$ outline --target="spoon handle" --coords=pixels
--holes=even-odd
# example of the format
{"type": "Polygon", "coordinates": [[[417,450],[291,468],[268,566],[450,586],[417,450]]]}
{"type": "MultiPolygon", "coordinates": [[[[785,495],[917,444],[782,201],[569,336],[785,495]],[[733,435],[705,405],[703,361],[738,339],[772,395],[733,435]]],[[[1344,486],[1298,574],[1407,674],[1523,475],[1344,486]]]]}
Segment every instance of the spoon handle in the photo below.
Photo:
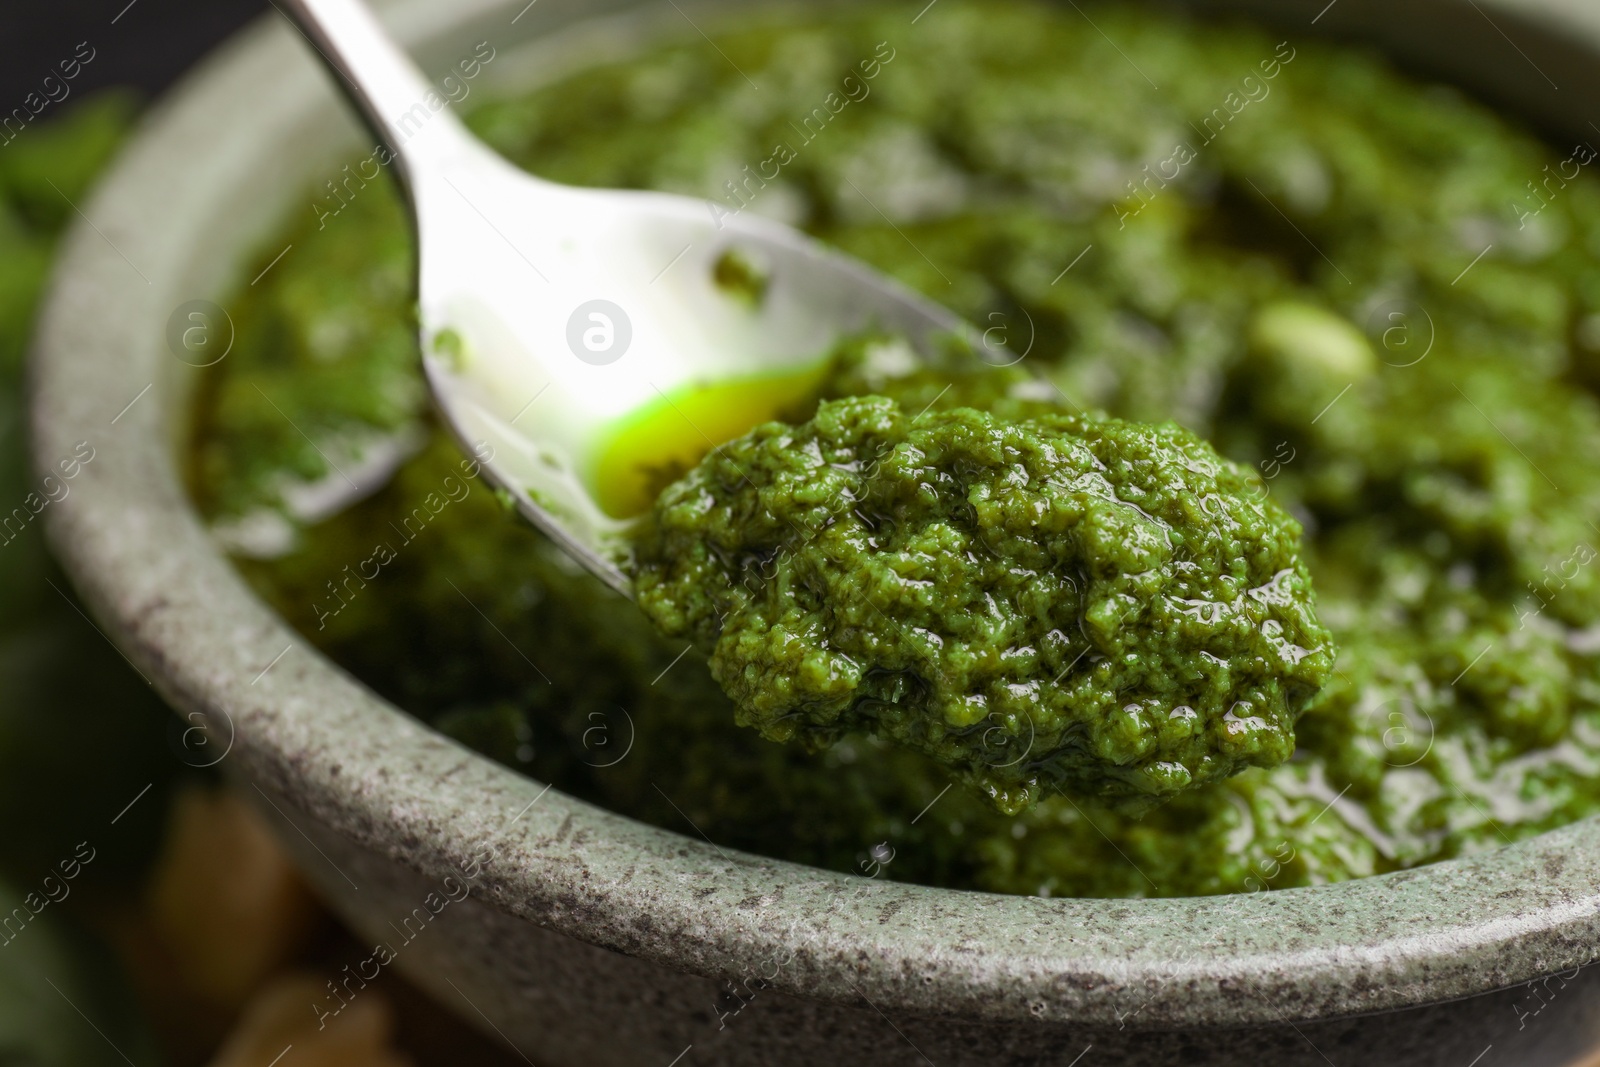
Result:
{"type": "Polygon", "coordinates": [[[308,39],[373,132],[395,157],[396,169],[408,192],[414,196],[418,172],[473,151],[475,141],[449,109],[448,103],[383,28],[363,0],[276,0],[276,5],[308,39]]]}

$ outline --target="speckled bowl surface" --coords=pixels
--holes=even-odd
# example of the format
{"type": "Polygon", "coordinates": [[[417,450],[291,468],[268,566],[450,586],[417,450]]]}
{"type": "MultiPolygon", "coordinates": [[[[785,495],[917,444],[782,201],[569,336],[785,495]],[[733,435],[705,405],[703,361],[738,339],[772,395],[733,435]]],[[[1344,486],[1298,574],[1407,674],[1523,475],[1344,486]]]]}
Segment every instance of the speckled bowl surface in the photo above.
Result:
{"type": "MultiPolygon", "coordinates": [[[[166,341],[174,309],[247,286],[241,264],[362,135],[293,30],[269,19],[221,49],[158,107],[93,198],[63,251],[34,351],[33,444],[41,470],[87,440],[97,455],[47,517],[55,546],[107,635],[172,703],[208,726],[222,766],[269,815],[328,899],[367,937],[392,940],[421,905],[434,925],[398,946],[395,964],[539,1063],[667,1063],[680,1054],[724,1062],[1070,1062],[1092,1044],[1096,1062],[1229,1062],[1268,1054],[1283,1062],[1450,1063],[1558,1063],[1570,1050],[1551,1019],[1596,1035],[1594,983],[1574,971],[1600,957],[1600,821],[1591,819],[1490,854],[1345,884],[1227,898],[1119,901],[1011,897],[892,884],[766,859],[639,823],[547,788],[443,738],[351,679],[257,600],[223,556],[186,500],[175,459],[196,370],[175,359],[166,341]],[[1553,974],[1538,1012],[1514,985],[1553,974]],[[471,894],[433,910],[447,875],[471,894]],[[734,1012],[727,979],[760,994],[734,1012]]],[[[1426,70],[1447,72],[1560,131],[1600,111],[1600,4],[1577,0],[1417,1],[1397,10],[1361,0],[1319,3],[1266,5],[1288,34],[1347,33],[1378,40],[1426,70]]],[[[386,18],[424,63],[445,62],[487,39],[507,55],[493,69],[505,87],[554,75],[578,61],[716,12],[604,0],[427,0],[386,6],[386,18]]]]}

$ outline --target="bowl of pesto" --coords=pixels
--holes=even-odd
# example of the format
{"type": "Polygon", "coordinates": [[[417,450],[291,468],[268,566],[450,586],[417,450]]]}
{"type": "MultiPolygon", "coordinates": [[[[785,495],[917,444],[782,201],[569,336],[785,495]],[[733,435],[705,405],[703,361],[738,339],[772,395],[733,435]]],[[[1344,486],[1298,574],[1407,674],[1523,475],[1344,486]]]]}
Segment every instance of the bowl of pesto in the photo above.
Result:
{"type": "MultiPolygon", "coordinates": [[[[108,636],[177,707],[373,952],[331,979],[317,1016],[336,1013],[391,964],[538,1063],[1197,1063],[1566,1064],[1595,1040],[1600,929],[1600,188],[1585,107],[1600,99],[1600,16],[1557,0],[1269,9],[965,0],[850,5],[413,2],[383,9],[438,86],[399,123],[411,132],[447,106],[519,166],[568,184],[662,189],[704,198],[712,220],[751,211],[792,223],[957,310],[982,338],[962,359],[921,360],[893,335],[853,337],[803,372],[678,390],[619,422],[589,478],[613,515],[635,518],[635,603],[608,590],[527,525],[483,475],[490,448],[456,445],[429,409],[417,348],[409,230],[383,148],[362,134],[290,29],[265,21],[222,49],[160,106],[94,196],[64,253],[34,348],[33,444],[41,472],[88,441],[98,458],[46,517],[56,547],[108,636]]],[[[715,268],[730,298],[760,304],[763,273],[732,250],[715,268]]]]}

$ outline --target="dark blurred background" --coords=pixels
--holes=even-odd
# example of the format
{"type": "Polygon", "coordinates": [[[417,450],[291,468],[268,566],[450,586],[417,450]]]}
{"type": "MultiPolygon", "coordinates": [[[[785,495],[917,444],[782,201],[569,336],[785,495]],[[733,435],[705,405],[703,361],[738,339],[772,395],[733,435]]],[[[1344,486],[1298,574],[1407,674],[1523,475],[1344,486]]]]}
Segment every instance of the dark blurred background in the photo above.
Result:
{"type": "Polygon", "coordinates": [[[269,7],[267,0],[132,0],[74,0],[50,3],[44,0],[6,0],[0,20],[0,100],[14,102],[37,90],[44,77],[55,72],[58,60],[70,57],[81,41],[96,49],[95,58],[72,83],[74,95],[110,85],[133,86],[149,99],[172,82],[210,48],[269,7]]]}

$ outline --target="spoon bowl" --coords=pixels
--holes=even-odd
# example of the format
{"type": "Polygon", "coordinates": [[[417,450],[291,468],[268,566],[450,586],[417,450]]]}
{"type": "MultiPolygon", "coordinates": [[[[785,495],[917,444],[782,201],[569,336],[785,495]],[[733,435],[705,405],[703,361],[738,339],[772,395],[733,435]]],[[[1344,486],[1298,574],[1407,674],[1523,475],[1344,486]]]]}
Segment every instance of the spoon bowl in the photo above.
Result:
{"type": "Polygon", "coordinates": [[[783,224],[706,200],[655,192],[573,188],[537,178],[507,162],[469,132],[359,0],[282,0],[282,7],[310,40],[391,154],[408,197],[417,238],[419,323],[427,379],[445,424],[525,517],[615,590],[632,595],[624,569],[631,516],[601,493],[602,467],[650,461],[648,455],[615,456],[616,433],[630,415],[656,407],[674,436],[709,452],[729,437],[731,411],[712,423],[678,403],[685,392],[719,383],[794,375],[816,365],[840,340],[872,330],[892,335],[929,357],[952,338],[971,340],[971,331],[955,314],[860,263],[783,224]]]}

